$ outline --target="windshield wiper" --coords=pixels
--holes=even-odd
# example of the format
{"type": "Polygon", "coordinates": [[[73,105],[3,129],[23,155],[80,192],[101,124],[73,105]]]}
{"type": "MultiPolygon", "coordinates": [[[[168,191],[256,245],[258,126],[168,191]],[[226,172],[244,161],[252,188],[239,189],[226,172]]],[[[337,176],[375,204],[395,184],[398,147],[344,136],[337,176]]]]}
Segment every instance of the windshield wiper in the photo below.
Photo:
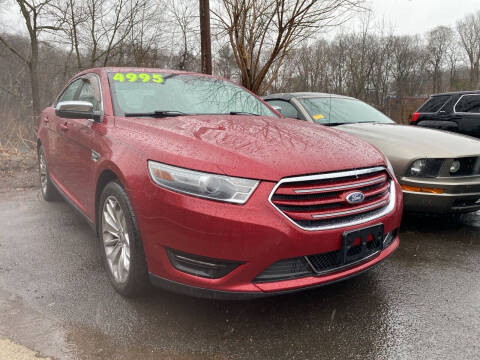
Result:
{"type": "Polygon", "coordinates": [[[259,114],[247,112],[239,111],[230,111],[229,114],[232,115],[247,115],[260,116],[259,114]]]}
{"type": "Polygon", "coordinates": [[[178,111],[161,110],[157,110],[157,111],[141,113],[125,113],[124,116],[127,117],[156,117],[154,118],[171,117],[176,116],[189,115],[189,114],[178,111]]]}
{"type": "Polygon", "coordinates": [[[342,122],[334,122],[330,123],[326,123],[321,125],[332,126],[337,126],[346,124],[348,123],[342,122]]]}

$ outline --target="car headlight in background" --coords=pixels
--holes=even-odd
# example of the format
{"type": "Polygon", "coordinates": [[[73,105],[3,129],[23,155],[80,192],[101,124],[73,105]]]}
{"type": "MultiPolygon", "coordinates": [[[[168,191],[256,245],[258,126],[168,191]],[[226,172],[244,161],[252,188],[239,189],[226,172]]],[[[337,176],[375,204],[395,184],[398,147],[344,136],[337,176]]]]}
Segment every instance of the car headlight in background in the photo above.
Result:
{"type": "Polygon", "coordinates": [[[456,160],[454,160],[451,165],[450,168],[450,173],[454,174],[458,172],[460,169],[461,165],[460,161],[456,160]]]}
{"type": "Polygon", "coordinates": [[[441,167],[444,159],[418,159],[413,162],[410,167],[408,171],[408,176],[419,177],[437,177],[441,167]]]}
{"type": "Polygon", "coordinates": [[[201,172],[164,164],[152,161],[148,161],[148,165],[149,173],[153,181],[160,186],[174,191],[190,195],[221,201],[239,204],[244,204],[249,198],[257,186],[260,181],[250,179],[240,178],[201,172]]]}

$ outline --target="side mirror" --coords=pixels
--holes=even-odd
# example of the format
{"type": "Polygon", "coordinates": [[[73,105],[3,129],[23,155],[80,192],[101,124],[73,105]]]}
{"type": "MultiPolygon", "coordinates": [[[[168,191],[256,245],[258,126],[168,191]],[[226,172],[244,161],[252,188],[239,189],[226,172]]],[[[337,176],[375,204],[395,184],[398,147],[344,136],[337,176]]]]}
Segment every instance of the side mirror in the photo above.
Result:
{"type": "Polygon", "coordinates": [[[282,108],[280,106],[272,105],[271,105],[273,109],[274,109],[280,113],[282,113],[282,108]]]}
{"type": "Polygon", "coordinates": [[[59,117],[66,118],[87,119],[91,119],[95,121],[100,121],[100,112],[94,111],[94,107],[92,103],[85,101],[64,101],[58,103],[55,110],[55,114],[59,117]]]}

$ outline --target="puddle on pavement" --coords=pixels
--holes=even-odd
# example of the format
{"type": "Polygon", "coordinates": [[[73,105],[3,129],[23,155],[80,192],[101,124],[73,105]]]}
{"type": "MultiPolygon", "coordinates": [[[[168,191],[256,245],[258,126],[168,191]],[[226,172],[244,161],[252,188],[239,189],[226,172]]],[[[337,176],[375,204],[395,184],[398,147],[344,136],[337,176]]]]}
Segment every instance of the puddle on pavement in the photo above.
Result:
{"type": "Polygon", "coordinates": [[[145,346],[129,343],[122,344],[120,340],[102,333],[92,328],[81,326],[74,326],[62,325],[55,320],[25,305],[20,297],[12,295],[4,290],[0,290],[0,330],[0,337],[10,339],[37,352],[40,357],[50,357],[54,359],[68,360],[87,359],[151,360],[155,359],[170,360],[221,359],[221,357],[211,357],[177,354],[164,352],[145,346]]]}

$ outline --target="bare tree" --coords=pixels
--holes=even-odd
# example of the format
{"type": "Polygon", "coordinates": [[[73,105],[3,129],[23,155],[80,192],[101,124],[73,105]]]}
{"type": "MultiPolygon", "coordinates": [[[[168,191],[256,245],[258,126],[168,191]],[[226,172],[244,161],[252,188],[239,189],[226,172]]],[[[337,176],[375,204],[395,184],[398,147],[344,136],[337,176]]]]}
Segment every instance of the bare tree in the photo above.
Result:
{"type": "Polygon", "coordinates": [[[442,71],[446,61],[447,61],[448,52],[447,51],[454,38],[453,30],[445,26],[439,26],[428,32],[427,37],[427,46],[426,48],[428,56],[428,60],[431,67],[432,75],[432,89],[434,93],[440,92],[442,88],[442,71]]]}
{"type": "Polygon", "coordinates": [[[169,10],[172,18],[174,21],[174,32],[180,31],[180,45],[181,49],[178,54],[180,58],[177,67],[181,70],[192,70],[191,66],[194,50],[194,45],[197,41],[198,33],[198,8],[192,4],[192,0],[179,0],[172,3],[169,10]]]}
{"type": "Polygon", "coordinates": [[[446,53],[449,83],[449,90],[453,90],[457,88],[458,76],[458,69],[459,63],[462,57],[457,34],[454,32],[452,32],[452,41],[447,45],[446,53]]]}
{"type": "Polygon", "coordinates": [[[468,15],[462,20],[457,23],[457,29],[460,39],[461,44],[468,57],[470,68],[470,86],[475,87],[479,86],[480,74],[480,10],[477,13],[468,15]]]}
{"type": "Polygon", "coordinates": [[[41,106],[40,99],[38,74],[39,52],[39,45],[41,33],[47,30],[55,31],[60,29],[59,25],[53,25],[45,23],[45,18],[48,13],[48,8],[52,0],[15,0],[16,3],[25,22],[30,42],[30,54],[26,55],[17,50],[13,45],[8,42],[4,36],[0,36],[0,42],[15,55],[23,63],[28,67],[30,75],[30,82],[32,101],[32,109],[34,116],[39,115],[41,106]]]}
{"type": "Polygon", "coordinates": [[[277,76],[283,61],[289,52],[301,42],[320,30],[333,25],[337,25],[343,21],[351,14],[352,10],[357,9],[362,0],[221,0],[221,7],[213,10],[220,27],[228,36],[236,61],[242,75],[242,83],[245,87],[258,94],[264,94],[277,76]]]}
{"type": "Polygon", "coordinates": [[[217,54],[217,60],[215,64],[216,73],[219,75],[228,79],[231,79],[235,75],[234,72],[239,69],[236,66],[236,65],[232,50],[228,44],[223,44],[225,45],[221,46],[217,54]]]}

